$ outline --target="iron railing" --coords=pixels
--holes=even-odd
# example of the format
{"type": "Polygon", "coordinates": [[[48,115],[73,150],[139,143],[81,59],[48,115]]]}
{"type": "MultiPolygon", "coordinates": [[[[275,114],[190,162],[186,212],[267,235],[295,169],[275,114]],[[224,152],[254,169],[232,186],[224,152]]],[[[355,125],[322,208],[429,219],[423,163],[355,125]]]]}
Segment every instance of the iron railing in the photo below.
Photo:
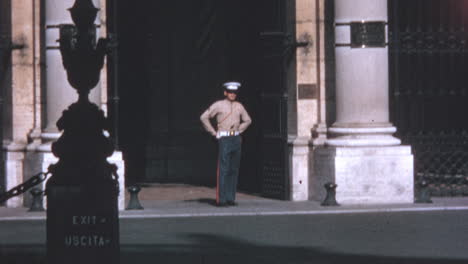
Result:
{"type": "Polygon", "coordinates": [[[410,133],[401,136],[403,142],[411,144],[415,160],[414,166],[415,176],[415,185],[425,180],[428,184],[428,188],[431,196],[468,196],[468,130],[463,130],[459,131],[455,130],[449,131],[437,131],[410,133]]]}
{"type": "Polygon", "coordinates": [[[393,0],[389,2],[389,43],[390,65],[390,97],[391,121],[398,127],[399,135],[404,144],[411,145],[414,155],[415,185],[418,189],[423,181],[428,184],[428,188],[432,196],[468,196],[468,120],[466,116],[468,109],[468,89],[466,85],[468,81],[467,67],[468,59],[468,1],[424,0],[393,0]]]}

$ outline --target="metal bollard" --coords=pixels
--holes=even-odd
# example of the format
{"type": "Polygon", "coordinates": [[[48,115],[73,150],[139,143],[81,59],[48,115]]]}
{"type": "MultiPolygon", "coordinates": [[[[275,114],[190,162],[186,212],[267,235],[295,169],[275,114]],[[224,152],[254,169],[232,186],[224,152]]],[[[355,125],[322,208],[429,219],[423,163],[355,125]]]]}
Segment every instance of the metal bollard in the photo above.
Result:
{"type": "Polygon", "coordinates": [[[40,212],[45,211],[45,210],[43,206],[43,193],[44,193],[41,189],[36,187],[37,188],[33,188],[30,192],[33,198],[30,209],[29,208],[28,212],[40,212]]]}
{"type": "Polygon", "coordinates": [[[325,200],[320,204],[323,206],[339,206],[339,205],[336,200],[336,191],[337,185],[333,183],[329,182],[323,185],[325,186],[326,192],[327,192],[325,200]]]}
{"type": "Polygon", "coordinates": [[[415,203],[432,203],[432,201],[430,198],[430,191],[428,187],[429,185],[427,181],[425,180],[421,180],[418,184],[418,196],[415,201],[415,203]]]}
{"type": "Polygon", "coordinates": [[[137,186],[131,186],[127,188],[127,189],[130,194],[130,199],[128,204],[126,210],[142,210],[144,209],[141,205],[139,201],[138,194],[141,190],[141,187],[137,186]]]}

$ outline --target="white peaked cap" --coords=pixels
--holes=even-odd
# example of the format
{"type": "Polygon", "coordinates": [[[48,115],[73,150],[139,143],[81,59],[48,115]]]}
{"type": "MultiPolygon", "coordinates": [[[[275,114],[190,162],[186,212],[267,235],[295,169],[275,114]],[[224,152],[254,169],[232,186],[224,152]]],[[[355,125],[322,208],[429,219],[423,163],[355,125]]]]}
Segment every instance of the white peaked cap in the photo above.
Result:
{"type": "Polygon", "coordinates": [[[228,90],[237,91],[238,89],[241,85],[239,82],[227,82],[222,85],[228,90]]]}

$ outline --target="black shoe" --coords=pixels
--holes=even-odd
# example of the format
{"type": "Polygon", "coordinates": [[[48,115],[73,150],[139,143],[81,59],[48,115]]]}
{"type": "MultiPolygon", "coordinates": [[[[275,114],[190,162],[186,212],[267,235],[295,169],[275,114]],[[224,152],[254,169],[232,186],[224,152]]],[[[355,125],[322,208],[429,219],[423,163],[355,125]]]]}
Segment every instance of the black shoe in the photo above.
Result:
{"type": "Polygon", "coordinates": [[[228,201],[227,204],[229,206],[237,206],[238,204],[236,202],[232,201],[228,201]]]}
{"type": "Polygon", "coordinates": [[[216,206],[219,207],[227,207],[228,205],[228,203],[217,203],[216,206]]]}

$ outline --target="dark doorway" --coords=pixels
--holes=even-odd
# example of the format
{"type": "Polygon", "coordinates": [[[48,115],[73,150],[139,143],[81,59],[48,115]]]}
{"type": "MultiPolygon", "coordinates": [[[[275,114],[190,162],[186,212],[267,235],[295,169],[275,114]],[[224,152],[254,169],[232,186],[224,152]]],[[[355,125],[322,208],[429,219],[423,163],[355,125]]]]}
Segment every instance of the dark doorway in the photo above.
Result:
{"type": "Polygon", "coordinates": [[[415,158],[415,179],[417,183],[424,179],[429,182],[432,195],[445,196],[468,195],[468,120],[466,116],[468,112],[468,1],[462,0],[390,0],[389,5],[390,59],[390,71],[391,81],[390,85],[391,111],[392,122],[398,127],[398,133],[404,144],[411,145],[415,158]]]}
{"type": "MultiPolygon", "coordinates": [[[[6,0],[4,1],[0,1],[0,150],[1,148],[0,155],[0,170],[4,172],[4,163],[3,144],[4,138],[10,136],[11,132],[11,121],[7,117],[11,110],[11,103],[7,105],[5,102],[11,102],[4,99],[11,96],[11,42],[11,0],[6,0]]],[[[0,193],[5,191],[6,179],[3,175],[0,178],[0,193]]]]}
{"type": "Polygon", "coordinates": [[[259,192],[261,187],[257,164],[259,157],[258,147],[257,102],[259,97],[258,78],[258,43],[257,8],[249,1],[201,0],[156,0],[136,2],[119,1],[118,9],[119,39],[119,65],[118,78],[120,98],[119,117],[120,147],[123,151],[126,162],[127,182],[132,183],[138,182],[179,183],[214,186],[215,182],[217,147],[216,142],[202,129],[199,119],[200,114],[214,101],[223,97],[221,83],[232,80],[239,81],[243,84],[239,98],[251,115],[254,122],[244,135],[242,169],[239,181],[240,188],[252,192],[259,192]]]}

